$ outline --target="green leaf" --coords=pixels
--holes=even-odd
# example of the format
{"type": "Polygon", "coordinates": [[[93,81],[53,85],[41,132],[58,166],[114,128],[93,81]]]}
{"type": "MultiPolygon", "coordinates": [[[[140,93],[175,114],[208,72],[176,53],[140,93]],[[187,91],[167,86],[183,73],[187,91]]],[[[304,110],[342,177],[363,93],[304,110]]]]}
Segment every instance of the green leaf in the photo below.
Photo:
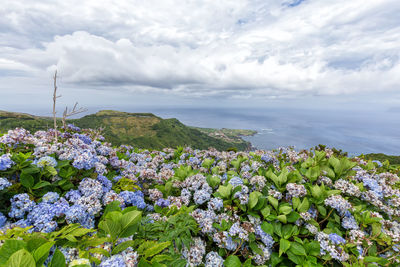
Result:
{"type": "Polygon", "coordinates": [[[287,219],[286,215],[279,215],[277,218],[278,220],[285,224],[287,223],[287,219]]]}
{"type": "Polygon", "coordinates": [[[278,204],[279,204],[278,200],[271,196],[268,196],[268,199],[269,201],[276,210],[278,208],[278,204]]]}
{"type": "Polygon", "coordinates": [[[136,225],[141,220],[141,216],[142,212],[140,211],[130,211],[123,215],[120,221],[123,230],[124,229],[136,225]]]}
{"type": "Polygon", "coordinates": [[[300,213],[308,211],[310,207],[310,204],[307,198],[305,197],[302,202],[298,208],[298,210],[300,213]]]}
{"type": "Polygon", "coordinates": [[[52,184],[48,183],[50,182],[44,181],[39,181],[39,182],[35,184],[32,188],[33,189],[38,189],[52,184]]]}
{"type": "Polygon", "coordinates": [[[322,205],[318,205],[317,208],[318,212],[323,216],[326,216],[327,214],[326,208],[322,205]]]}
{"type": "Polygon", "coordinates": [[[27,188],[31,188],[32,187],[34,183],[34,179],[32,175],[30,174],[29,174],[22,172],[20,176],[20,182],[23,186],[27,188]]]}
{"type": "Polygon", "coordinates": [[[293,231],[295,228],[295,226],[290,224],[289,224],[282,226],[282,232],[283,236],[285,239],[289,239],[292,235],[293,231]]]}
{"type": "Polygon", "coordinates": [[[66,265],[66,261],[65,257],[62,252],[58,249],[56,249],[54,253],[51,261],[48,267],[65,267],[66,265]]]}
{"type": "Polygon", "coordinates": [[[166,248],[170,246],[172,242],[168,241],[167,242],[159,243],[154,246],[153,246],[149,248],[144,251],[144,255],[145,259],[152,257],[157,254],[164,250],[166,248]]]}
{"type": "Polygon", "coordinates": [[[294,209],[298,208],[301,204],[301,200],[297,197],[293,197],[292,199],[293,207],[294,209]]]}
{"type": "Polygon", "coordinates": [[[36,267],[35,261],[33,257],[27,250],[23,249],[19,250],[13,254],[11,256],[8,260],[6,264],[7,267],[36,267]]]}
{"type": "Polygon", "coordinates": [[[320,167],[318,166],[314,166],[316,167],[312,167],[308,169],[306,173],[306,177],[312,182],[313,182],[317,180],[320,174],[320,167]]]}
{"type": "Polygon", "coordinates": [[[268,207],[263,208],[261,211],[260,211],[263,217],[266,218],[270,213],[270,208],[268,207]]]}
{"type": "Polygon", "coordinates": [[[106,218],[106,219],[100,222],[98,226],[98,228],[104,231],[105,233],[110,235],[113,240],[116,240],[121,231],[121,227],[119,223],[117,222],[115,222],[108,218],[106,218]]]}
{"type": "Polygon", "coordinates": [[[254,192],[251,192],[249,196],[249,200],[248,205],[249,203],[249,208],[252,209],[257,205],[259,197],[262,196],[262,193],[257,191],[252,191],[254,192]]]}
{"type": "Polygon", "coordinates": [[[0,264],[5,264],[7,261],[11,256],[11,255],[20,250],[24,248],[26,248],[26,244],[24,241],[20,240],[6,240],[0,249],[0,264]]]}
{"type": "Polygon", "coordinates": [[[57,175],[57,171],[54,167],[50,166],[45,166],[45,171],[46,171],[53,176],[57,175]]]}
{"type": "Polygon", "coordinates": [[[40,267],[43,263],[44,265],[45,260],[47,259],[51,248],[55,243],[54,241],[50,242],[47,242],[43,244],[39,247],[32,253],[37,265],[38,264],[40,267]]]}
{"type": "Polygon", "coordinates": [[[137,240],[130,240],[123,242],[116,246],[112,251],[112,255],[118,254],[119,253],[123,251],[129,247],[136,247],[137,243],[137,240]]]}
{"type": "Polygon", "coordinates": [[[320,252],[320,244],[316,241],[312,241],[310,242],[305,244],[304,246],[306,250],[308,255],[317,256],[319,256],[320,252]]]}
{"type": "Polygon", "coordinates": [[[318,199],[322,196],[322,192],[321,188],[317,185],[313,185],[315,186],[311,187],[311,191],[312,195],[314,198],[318,199]]]}
{"type": "Polygon", "coordinates": [[[218,192],[221,196],[224,199],[228,199],[230,197],[232,190],[232,186],[233,185],[229,184],[226,186],[222,186],[224,185],[219,186],[218,192]]]}
{"type": "Polygon", "coordinates": [[[152,264],[161,262],[166,261],[171,261],[173,258],[171,256],[163,254],[159,255],[156,255],[152,258],[151,262],[152,264]]]}
{"type": "Polygon", "coordinates": [[[273,235],[274,231],[274,226],[272,224],[265,222],[264,221],[261,225],[261,229],[266,233],[270,235],[273,235]]]}
{"type": "Polygon", "coordinates": [[[282,237],[282,224],[278,222],[276,222],[273,224],[274,230],[274,232],[280,237],[282,237]]]}
{"type": "Polygon", "coordinates": [[[227,267],[241,267],[241,262],[239,258],[237,257],[239,256],[234,255],[230,255],[229,258],[228,256],[224,262],[224,266],[227,267]]]}
{"type": "Polygon", "coordinates": [[[279,209],[280,214],[287,215],[292,212],[292,207],[288,206],[280,206],[279,209]]]}
{"type": "Polygon", "coordinates": [[[259,255],[263,255],[263,253],[262,249],[261,249],[258,247],[256,242],[250,242],[249,245],[253,252],[259,254],[259,255]]]}
{"type": "Polygon", "coordinates": [[[287,217],[288,222],[293,223],[298,219],[300,218],[300,216],[296,211],[295,213],[294,211],[290,213],[287,217]]]}
{"type": "Polygon", "coordinates": [[[34,250],[42,245],[48,241],[44,238],[40,237],[33,237],[27,241],[27,247],[26,247],[29,252],[35,251],[34,250]]]}
{"type": "Polygon", "coordinates": [[[279,253],[279,257],[284,253],[290,248],[291,242],[285,239],[281,239],[280,242],[279,253]]]}
{"type": "Polygon", "coordinates": [[[296,242],[291,244],[290,251],[296,255],[302,256],[306,256],[307,255],[305,250],[303,246],[299,243],[296,242]]]}
{"type": "Polygon", "coordinates": [[[302,265],[302,264],[304,261],[304,257],[300,256],[297,255],[292,252],[291,251],[291,247],[287,252],[288,257],[290,260],[298,265],[302,265]]]}

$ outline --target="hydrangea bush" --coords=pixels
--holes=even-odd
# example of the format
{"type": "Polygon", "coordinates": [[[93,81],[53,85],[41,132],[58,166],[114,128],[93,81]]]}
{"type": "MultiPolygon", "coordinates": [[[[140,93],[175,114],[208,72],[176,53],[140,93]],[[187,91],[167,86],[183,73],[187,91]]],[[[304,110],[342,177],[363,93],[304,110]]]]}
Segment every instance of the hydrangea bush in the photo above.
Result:
{"type": "Polygon", "coordinates": [[[59,143],[54,143],[54,130],[31,133],[23,129],[11,130],[0,138],[0,266],[220,266],[396,266],[400,266],[400,195],[399,168],[388,163],[366,161],[361,158],[349,158],[326,148],[315,150],[297,152],[289,148],[280,148],[274,151],[222,152],[212,149],[200,151],[182,147],[160,151],[139,150],[130,146],[111,147],[97,131],[69,125],[58,133],[59,143]]]}

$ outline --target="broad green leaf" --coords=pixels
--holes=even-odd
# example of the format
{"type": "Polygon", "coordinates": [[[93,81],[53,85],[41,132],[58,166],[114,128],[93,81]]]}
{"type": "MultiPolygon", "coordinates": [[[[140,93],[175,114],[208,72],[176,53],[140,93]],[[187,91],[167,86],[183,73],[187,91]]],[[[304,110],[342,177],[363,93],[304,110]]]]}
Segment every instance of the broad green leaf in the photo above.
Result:
{"type": "Polygon", "coordinates": [[[222,186],[224,185],[219,186],[218,192],[221,196],[222,198],[227,199],[230,197],[232,190],[232,186],[233,185],[229,184],[226,186],[222,186]]]}
{"type": "Polygon", "coordinates": [[[164,250],[166,248],[170,246],[171,244],[171,242],[167,241],[169,242],[157,243],[156,245],[149,248],[144,251],[144,256],[146,259],[152,257],[157,254],[164,250]]]}
{"type": "Polygon", "coordinates": [[[264,208],[260,211],[263,217],[266,218],[269,214],[270,216],[270,209],[268,206],[264,208]]]}
{"type": "Polygon", "coordinates": [[[33,257],[27,250],[23,249],[19,250],[13,254],[11,256],[8,260],[6,264],[7,267],[36,267],[35,261],[33,257]]]}
{"type": "Polygon", "coordinates": [[[172,257],[168,255],[163,254],[161,255],[156,255],[152,258],[151,263],[156,263],[157,261],[157,263],[165,261],[171,261],[173,258],[172,257]]]}
{"type": "Polygon", "coordinates": [[[296,242],[292,243],[291,244],[290,251],[296,255],[302,256],[306,256],[307,255],[305,250],[302,244],[300,244],[296,242]]]}
{"type": "Polygon", "coordinates": [[[292,212],[292,207],[288,206],[283,206],[283,205],[279,207],[279,210],[280,214],[286,215],[292,212]]]}
{"type": "Polygon", "coordinates": [[[249,208],[252,209],[257,205],[259,197],[262,196],[262,193],[257,191],[252,191],[254,192],[251,192],[249,196],[249,200],[248,205],[249,203],[249,208]]]}
{"type": "Polygon", "coordinates": [[[261,229],[266,233],[270,235],[273,235],[274,231],[274,226],[271,224],[267,222],[263,222],[261,225],[261,229]]]}
{"type": "Polygon", "coordinates": [[[286,215],[281,215],[277,216],[277,219],[283,223],[286,224],[287,223],[287,219],[286,215]]]}
{"type": "Polygon", "coordinates": [[[28,188],[32,188],[32,187],[34,184],[34,179],[32,175],[30,174],[29,174],[22,172],[20,176],[20,182],[24,187],[28,188]]]}
{"type": "Polygon", "coordinates": [[[32,188],[33,189],[38,189],[52,184],[48,183],[50,182],[44,181],[39,181],[39,182],[35,184],[32,188]]]}
{"type": "Polygon", "coordinates": [[[291,242],[285,239],[281,239],[280,242],[279,252],[279,256],[280,256],[284,253],[290,248],[291,242]]]}
{"type": "Polygon", "coordinates": [[[33,237],[27,240],[27,247],[26,247],[29,252],[31,252],[33,251],[48,241],[44,238],[40,237],[33,237]]]}
{"type": "Polygon", "coordinates": [[[57,175],[57,171],[54,167],[50,166],[45,166],[45,170],[50,174],[53,176],[57,175]]]}
{"type": "Polygon", "coordinates": [[[317,256],[319,256],[320,252],[320,244],[316,241],[312,241],[310,242],[305,244],[304,246],[306,250],[308,255],[317,256]]]}
{"type": "Polygon", "coordinates": [[[142,212],[140,211],[130,211],[122,216],[121,220],[120,220],[122,228],[124,229],[131,226],[135,225],[141,220],[141,216],[142,212]]]}
{"type": "Polygon", "coordinates": [[[66,265],[66,261],[65,257],[62,252],[58,249],[56,249],[54,253],[51,261],[48,267],[65,267],[66,265]]]}
{"type": "Polygon", "coordinates": [[[241,262],[237,255],[232,255],[228,257],[227,257],[225,261],[224,262],[224,266],[227,267],[241,267],[241,262]]]}
{"type": "Polygon", "coordinates": [[[121,243],[114,248],[111,253],[114,255],[119,253],[123,251],[129,247],[136,247],[137,243],[136,240],[130,240],[121,243]]]}
{"type": "Polygon", "coordinates": [[[302,202],[298,208],[298,210],[300,213],[308,211],[310,207],[310,204],[307,198],[305,197],[302,202]]]}
{"type": "Polygon", "coordinates": [[[6,263],[9,258],[11,257],[11,255],[20,250],[24,248],[26,248],[26,244],[24,241],[20,240],[6,240],[0,249],[0,264],[2,264],[6,263]]]}
{"type": "Polygon", "coordinates": [[[278,200],[271,196],[268,196],[268,199],[269,201],[276,210],[278,208],[278,204],[279,204],[278,200]]]}
{"type": "Polygon", "coordinates": [[[50,242],[47,242],[43,244],[39,247],[33,252],[33,256],[37,264],[40,266],[44,263],[48,256],[51,248],[55,243],[54,241],[50,242]]]}
{"type": "Polygon", "coordinates": [[[104,231],[105,233],[110,235],[113,240],[117,240],[116,239],[120,233],[121,229],[120,223],[112,221],[112,220],[108,218],[100,222],[98,228],[104,231]]]}

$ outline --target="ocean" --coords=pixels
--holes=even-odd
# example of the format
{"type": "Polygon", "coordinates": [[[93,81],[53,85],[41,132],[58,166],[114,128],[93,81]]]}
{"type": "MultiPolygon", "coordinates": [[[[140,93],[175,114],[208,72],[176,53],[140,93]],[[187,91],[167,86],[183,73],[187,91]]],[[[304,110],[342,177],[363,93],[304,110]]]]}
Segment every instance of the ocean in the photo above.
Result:
{"type": "MultiPolygon", "coordinates": [[[[322,144],[348,152],[351,156],[370,153],[384,153],[390,155],[400,155],[400,111],[368,110],[363,111],[353,110],[321,110],[286,108],[236,108],[208,107],[204,108],[192,107],[165,107],[147,106],[139,107],[135,105],[129,106],[119,106],[111,105],[106,107],[91,107],[84,115],[96,112],[102,109],[111,109],[129,112],[150,112],[162,118],[176,118],[186,125],[199,127],[214,128],[250,129],[258,131],[256,135],[243,138],[259,149],[273,149],[284,146],[294,146],[296,150],[307,149],[322,144]]],[[[40,110],[36,112],[22,111],[39,115],[52,115],[47,111],[40,110]]]]}
{"type": "MultiPolygon", "coordinates": [[[[385,111],[339,111],[296,109],[260,108],[147,108],[139,111],[151,112],[163,118],[176,118],[185,124],[198,127],[221,128],[250,129],[258,131],[256,135],[243,138],[259,149],[272,149],[284,146],[294,146],[296,150],[307,149],[322,144],[345,151],[352,155],[357,155],[369,153],[383,153],[391,155],[400,155],[400,113],[385,111]]],[[[139,112],[136,109],[131,111],[139,112]]]]}

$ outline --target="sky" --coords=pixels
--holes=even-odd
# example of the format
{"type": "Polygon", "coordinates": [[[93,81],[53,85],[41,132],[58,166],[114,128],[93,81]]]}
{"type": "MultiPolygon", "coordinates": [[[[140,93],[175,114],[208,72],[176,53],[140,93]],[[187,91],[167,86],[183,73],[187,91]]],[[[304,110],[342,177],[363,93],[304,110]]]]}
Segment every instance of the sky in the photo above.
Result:
{"type": "Polygon", "coordinates": [[[34,113],[51,108],[52,76],[57,68],[59,76],[58,85],[60,94],[59,107],[79,101],[82,106],[106,108],[160,106],[238,106],[328,108],[362,109],[400,111],[400,1],[396,0],[232,0],[170,0],[156,1],[118,0],[84,0],[3,0],[0,9],[0,109],[34,113]]]}

